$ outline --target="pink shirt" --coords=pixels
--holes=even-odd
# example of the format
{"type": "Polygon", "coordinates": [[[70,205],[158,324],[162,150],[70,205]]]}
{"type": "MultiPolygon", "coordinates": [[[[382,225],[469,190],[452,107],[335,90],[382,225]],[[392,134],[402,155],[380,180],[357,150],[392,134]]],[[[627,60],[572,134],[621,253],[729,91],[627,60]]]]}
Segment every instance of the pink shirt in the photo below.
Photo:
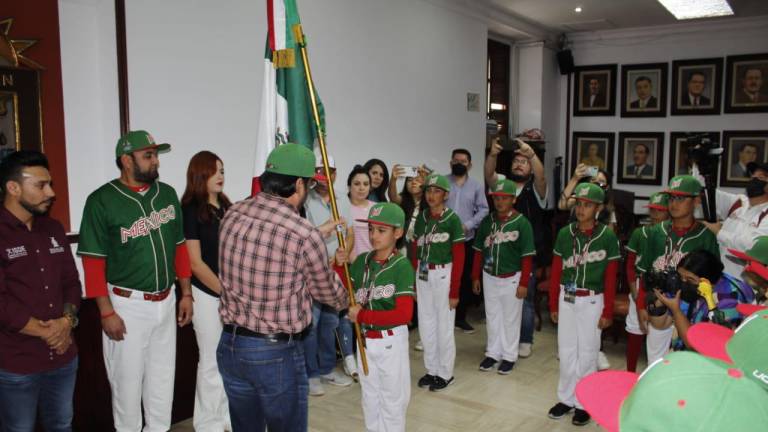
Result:
{"type": "Polygon", "coordinates": [[[369,239],[368,228],[368,223],[356,221],[359,219],[367,219],[370,209],[375,203],[369,200],[364,207],[359,207],[353,204],[350,205],[350,215],[353,222],[354,242],[352,253],[352,257],[353,259],[362,253],[364,253],[372,250],[372,246],[369,239]]]}

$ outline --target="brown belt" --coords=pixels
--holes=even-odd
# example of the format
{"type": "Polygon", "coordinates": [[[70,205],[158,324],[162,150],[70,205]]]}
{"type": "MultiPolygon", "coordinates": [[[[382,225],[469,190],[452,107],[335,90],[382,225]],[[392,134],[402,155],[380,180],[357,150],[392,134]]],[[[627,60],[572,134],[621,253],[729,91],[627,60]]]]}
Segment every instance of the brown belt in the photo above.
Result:
{"type": "MultiPolygon", "coordinates": [[[[156,302],[164,300],[167,298],[172,289],[168,288],[162,291],[154,293],[143,293],[143,300],[148,301],[156,302]]],[[[134,291],[120,288],[116,287],[112,287],[112,290],[115,295],[127,298],[131,298],[134,291]]]]}

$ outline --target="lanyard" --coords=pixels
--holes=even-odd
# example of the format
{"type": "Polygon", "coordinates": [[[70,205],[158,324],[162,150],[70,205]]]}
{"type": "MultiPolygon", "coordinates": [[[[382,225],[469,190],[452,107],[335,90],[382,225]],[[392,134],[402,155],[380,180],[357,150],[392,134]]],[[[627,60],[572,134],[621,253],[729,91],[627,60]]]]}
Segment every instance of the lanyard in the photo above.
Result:
{"type": "Polygon", "coordinates": [[[589,248],[596,232],[598,228],[597,223],[593,229],[591,234],[587,239],[581,251],[578,250],[577,243],[577,239],[579,231],[577,227],[577,232],[573,234],[572,241],[572,255],[575,261],[579,255],[579,267],[582,263],[582,258],[589,248]]]}
{"type": "MultiPolygon", "coordinates": [[[[427,239],[432,238],[435,232],[448,207],[444,208],[432,227],[432,228],[429,234],[425,233],[424,240],[424,245],[422,249],[422,253],[420,259],[422,261],[426,261],[429,255],[431,248],[431,239],[428,243],[427,239]]],[[[426,210],[429,214],[429,218],[431,218],[431,214],[430,209],[426,210]]],[[[427,219],[427,215],[425,213],[425,219],[427,219]]]]}
{"type": "MultiPolygon", "coordinates": [[[[364,289],[370,294],[374,286],[376,280],[381,273],[388,268],[387,264],[395,254],[394,249],[384,262],[381,267],[376,273],[373,278],[369,280],[370,274],[370,263],[375,252],[371,251],[366,258],[363,276],[362,287],[364,289]]],[[[366,304],[370,302],[370,295],[366,295],[367,300],[366,304]]]]}

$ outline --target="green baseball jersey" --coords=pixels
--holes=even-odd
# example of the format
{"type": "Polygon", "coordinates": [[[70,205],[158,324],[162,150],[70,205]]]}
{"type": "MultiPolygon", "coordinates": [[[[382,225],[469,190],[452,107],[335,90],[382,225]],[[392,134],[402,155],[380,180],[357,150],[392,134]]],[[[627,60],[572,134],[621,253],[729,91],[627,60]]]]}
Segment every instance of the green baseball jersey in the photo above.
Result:
{"type": "Polygon", "coordinates": [[[605,225],[598,222],[593,229],[591,237],[586,235],[578,229],[576,221],[562,228],[558,233],[555,243],[553,253],[562,258],[563,268],[560,284],[575,283],[576,287],[591,290],[601,294],[604,290],[604,276],[609,261],[620,259],[619,243],[615,233],[605,225]]]}
{"type": "MultiPolygon", "coordinates": [[[[396,297],[405,295],[414,296],[415,273],[413,267],[405,257],[398,253],[391,255],[383,265],[372,258],[375,252],[371,251],[358,256],[350,268],[350,276],[352,280],[357,303],[369,310],[378,311],[386,311],[395,309],[396,297]]],[[[396,326],[376,326],[365,324],[364,329],[387,330],[396,326]]]]}
{"type": "Polygon", "coordinates": [[[504,221],[499,220],[496,214],[492,213],[486,216],[481,222],[475,235],[473,249],[482,253],[484,270],[491,275],[496,276],[516,273],[521,270],[521,262],[523,257],[536,255],[532,226],[526,217],[519,213],[504,221]]]}
{"type": "Polygon", "coordinates": [[[640,272],[654,271],[661,271],[669,267],[676,268],[680,261],[689,253],[696,250],[706,250],[719,257],[719,249],[716,236],[702,224],[697,223],[680,238],[671,228],[672,222],[668,220],[650,227],[644,231],[645,243],[642,256],[637,267],[640,272]]]}
{"type": "Polygon", "coordinates": [[[644,246],[646,236],[645,231],[650,226],[641,226],[643,227],[638,227],[633,230],[630,236],[630,238],[625,248],[636,255],[635,264],[636,270],[642,257],[642,253],[644,246]]]}
{"type": "Polygon", "coordinates": [[[106,277],[108,282],[117,286],[148,292],[161,291],[172,286],[176,277],[174,266],[176,246],[184,242],[182,214],[176,193],[172,187],[156,181],[143,195],[130,189],[118,180],[113,180],[90,194],[86,202],[79,235],[78,255],[106,258],[106,277]]]}
{"type": "Polygon", "coordinates": [[[463,227],[460,219],[452,209],[446,207],[441,215],[438,219],[433,219],[430,215],[430,209],[423,210],[416,220],[414,231],[414,235],[417,241],[417,256],[420,261],[439,265],[452,263],[452,249],[454,243],[465,241],[463,227]]]}

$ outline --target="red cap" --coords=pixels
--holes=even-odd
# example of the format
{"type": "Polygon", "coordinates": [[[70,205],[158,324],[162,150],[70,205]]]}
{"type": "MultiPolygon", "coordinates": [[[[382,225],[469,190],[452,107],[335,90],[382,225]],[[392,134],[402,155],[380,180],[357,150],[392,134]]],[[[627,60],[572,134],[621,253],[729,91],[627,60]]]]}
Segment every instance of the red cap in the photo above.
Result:
{"type": "Polygon", "coordinates": [[[579,381],[575,390],[577,398],[584,407],[589,407],[589,413],[597,423],[610,432],[619,432],[619,418],[622,404],[638,381],[639,375],[632,372],[610,370],[591,374],[579,381]]]}

